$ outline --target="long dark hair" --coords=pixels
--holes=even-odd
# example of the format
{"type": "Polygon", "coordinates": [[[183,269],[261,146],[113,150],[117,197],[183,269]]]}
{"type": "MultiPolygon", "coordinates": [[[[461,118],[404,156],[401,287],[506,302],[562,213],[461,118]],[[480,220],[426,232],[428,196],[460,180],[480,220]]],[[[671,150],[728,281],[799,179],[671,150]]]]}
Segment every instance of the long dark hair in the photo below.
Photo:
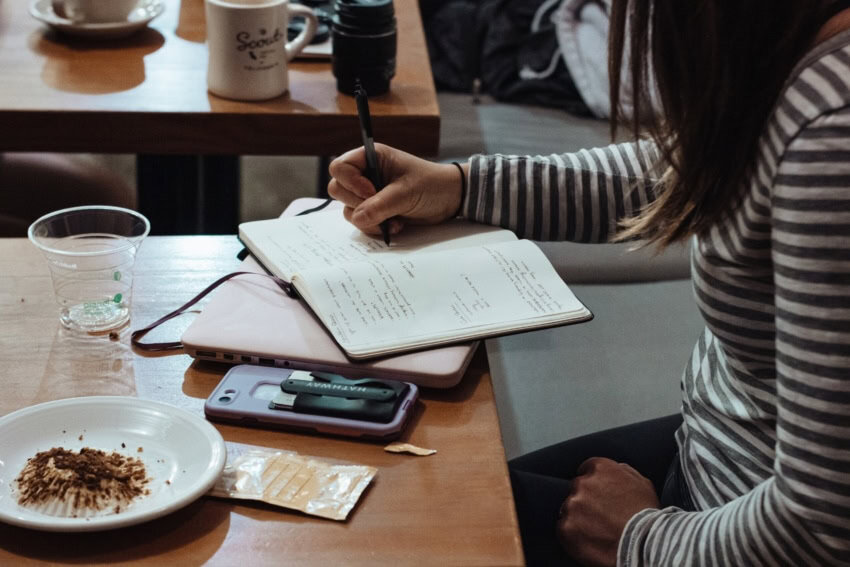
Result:
{"type": "Polygon", "coordinates": [[[668,167],[657,189],[658,197],[636,218],[626,222],[622,238],[639,237],[662,246],[704,232],[736,207],[743,183],[754,167],[760,138],[786,79],[803,54],[810,48],[818,30],[831,13],[832,0],[613,0],[610,24],[609,64],[612,136],[621,122],[620,91],[624,80],[630,80],[634,98],[634,110],[630,128],[636,138],[646,132],[655,140],[668,167]],[[650,89],[656,87],[661,113],[652,113],[650,89]]]}

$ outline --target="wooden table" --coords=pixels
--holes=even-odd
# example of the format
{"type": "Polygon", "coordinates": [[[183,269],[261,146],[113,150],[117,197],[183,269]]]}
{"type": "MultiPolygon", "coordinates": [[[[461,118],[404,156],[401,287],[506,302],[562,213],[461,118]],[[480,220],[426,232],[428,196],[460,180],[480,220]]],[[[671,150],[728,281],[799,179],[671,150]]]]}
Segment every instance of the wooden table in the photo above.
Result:
{"type": "MultiPolygon", "coordinates": [[[[234,233],[238,202],[238,169],[234,169],[237,155],[334,155],[361,144],[354,98],[337,92],[329,61],[295,61],[290,68],[290,94],[265,102],[239,102],[222,99],[206,92],[207,48],[203,0],[164,0],[165,12],[141,32],[126,39],[103,42],[70,38],[53,32],[28,14],[29,0],[0,1],[0,151],[29,151],[129,153],[158,157],[155,168],[143,159],[139,168],[140,210],[156,219],[153,230],[161,235],[196,230],[234,233]],[[202,206],[207,217],[194,224],[194,212],[202,206]],[[226,159],[195,160],[195,156],[230,156],[226,159]]],[[[439,136],[439,112],[417,0],[394,0],[398,27],[398,65],[389,93],[370,101],[375,139],[418,154],[436,155],[439,136]]]]}
{"type": "MultiPolygon", "coordinates": [[[[342,439],[217,425],[225,440],[291,450],[307,455],[376,466],[379,472],[345,523],[330,521],[262,505],[204,497],[180,511],[140,526],[99,533],[79,534],[42,533],[0,524],[0,565],[47,563],[193,565],[204,563],[215,565],[522,565],[522,553],[486,359],[482,350],[459,386],[449,391],[425,390],[403,440],[439,451],[428,458],[386,453],[379,444],[342,439]]],[[[203,403],[227,368],[222,365],[194,362],[185,354],[139,355],[129,347],[129,328],[122,330],[119,340],[73,334],[60,327],[46,262],[26,239],[0,239],[0,381],[5,395],[0,396],[0,416],[31,404],[68,397],[92,395],[127,395],[167,402],[203,416],[203,403]]],[[[235,256],[240,247],[234,236],[150,237],[142,245],[137,263],[131,329],[146,324],[183,303],[214,279],[238,266],[235,256]]],[[[169,327],[156,329],[146,340],[172,340],[188,325],[190,314],[169,327]]]]}

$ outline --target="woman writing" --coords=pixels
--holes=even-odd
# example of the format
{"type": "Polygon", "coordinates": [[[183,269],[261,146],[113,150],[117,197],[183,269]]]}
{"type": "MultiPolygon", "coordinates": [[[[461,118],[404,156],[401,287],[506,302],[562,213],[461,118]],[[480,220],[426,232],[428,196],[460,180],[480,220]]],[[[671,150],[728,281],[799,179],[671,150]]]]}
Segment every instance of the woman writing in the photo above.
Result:
{"type": "Polygon", "coordinates": [[[402,230],[405,223],[436,223],[458,214],[476,221],[504,226],[529,239],[593,242],[633,239],[661,246],[692,238],[692,276],[696,300],[707,325],[682,373],[682,414],[558,444],[512,461],[509,466],[528,564],[647,565],[807,565],[850,564],[850,8],[850,3],[829,1],[614,0],[611,14],[610,69],[614,131],[622,76],[627,76],[636,98],[632,143],[551,156],[474,156],[463,166],[431,163],[382,145],[378,150],[386,188],[378,194],[362,174],[365,164],[362,147],[332,161],[329,194],[346,204],[345,218],[364,231],[379,234],[379,223],[389,218],[391,232],[402,230]],[[656,96],[661,112],[647,112],[656,96]]]}

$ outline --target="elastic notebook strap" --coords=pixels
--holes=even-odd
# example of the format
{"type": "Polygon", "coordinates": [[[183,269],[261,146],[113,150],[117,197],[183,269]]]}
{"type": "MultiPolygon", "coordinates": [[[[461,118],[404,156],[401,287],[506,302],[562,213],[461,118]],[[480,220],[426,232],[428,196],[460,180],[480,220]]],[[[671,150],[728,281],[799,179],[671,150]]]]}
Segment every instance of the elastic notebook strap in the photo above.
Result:
{"type": "Polygon", "coordinates": [[[291,284],[274,275],[244,271],[238,271],[223,276],[208,286],[189,301],[177,309],[162,317],[146,327],[133,331],[131,335],[131,344],[145,351],[163,351],[179,349],[184,346],[181,341],[154,343],[143,343],[139,340],[146,334],[163,323],[183,313],[224,282],[236,276],[245,275],[259,276],[271,278],[276,283],[289,295],[294,294],[291,284]]]}

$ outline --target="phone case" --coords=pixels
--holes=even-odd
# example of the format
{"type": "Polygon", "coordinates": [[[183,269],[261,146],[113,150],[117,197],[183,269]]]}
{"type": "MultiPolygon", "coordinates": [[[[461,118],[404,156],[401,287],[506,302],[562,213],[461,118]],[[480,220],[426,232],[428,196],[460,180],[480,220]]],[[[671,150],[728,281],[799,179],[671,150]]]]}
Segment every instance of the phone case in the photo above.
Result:
{"type": "Polygon", "coordinates": [[[392,419],[386,423],[314,414],[281,409],[270,409],[269,402],[281,389],[281,383],[288,379],[294,370],[274,367],[264,367],[252,365],[240,365],[230,368],[205,403],[204,408],[207,419],[241,425],[288,429],[377,440],[389,440],[399,436],[415,404],[418,394],[417,386],[406,382],[408,389],[399,403],[392,419]]]}

